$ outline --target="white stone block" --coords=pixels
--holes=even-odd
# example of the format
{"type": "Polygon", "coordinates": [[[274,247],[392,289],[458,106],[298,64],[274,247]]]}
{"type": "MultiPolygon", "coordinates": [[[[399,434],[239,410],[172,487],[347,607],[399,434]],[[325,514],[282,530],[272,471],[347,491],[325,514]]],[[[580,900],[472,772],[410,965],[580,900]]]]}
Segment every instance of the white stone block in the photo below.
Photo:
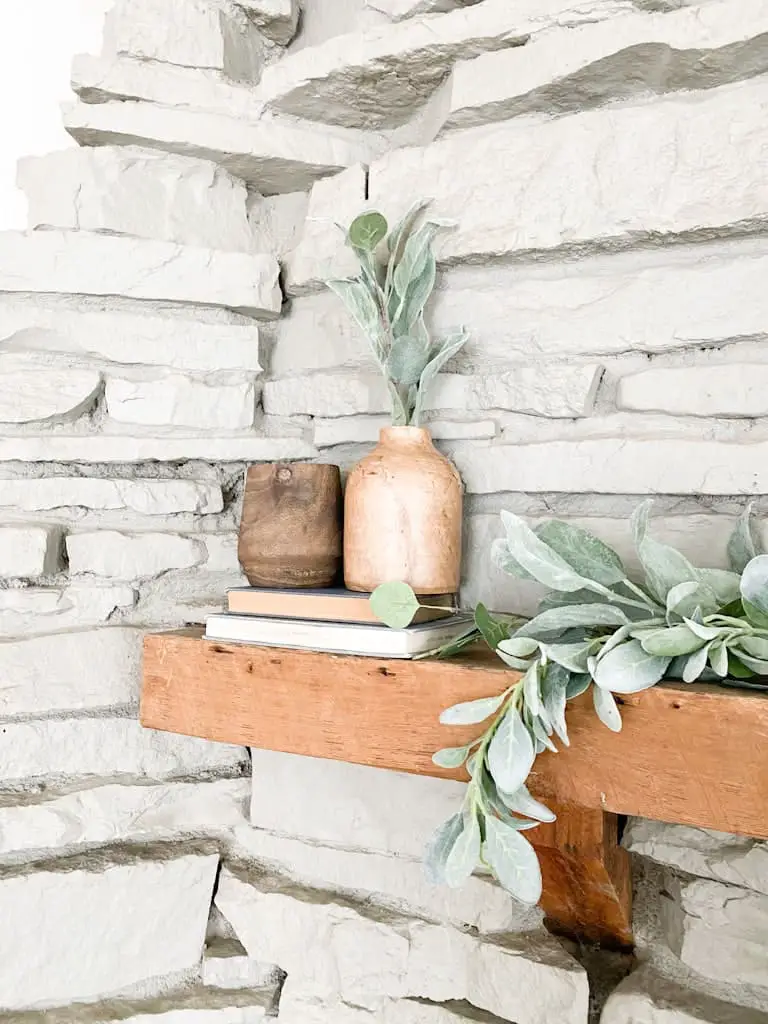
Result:
{"type": "Polygon", "coordinates": [[[265,414],[286,417],[297,415],[328,416],[341,416],[362,413],[383,413],[391,410],[391,400],[388,394],[386,384],[381,374],[320,374],[271,380],[264,383],[262,401],[265,414]]]}
{"type": "Polygon", "coordinates": [[[621,378],[618,384],[617,403],[620,408],[637,411],[656,411],[678,416],[727,417],[744,418],[761,417],[768,414],[768,365],[749,363],[724,364],[652,369],[621,378]]]}
{"type": "Polygon", "coordinates": [[[279,314],[282,298],[278,282],[279,266],[273,256],[217,251],[165,242],[84,232],[52,231],[0,233],[0,289],[36,293],[66,293],[96,296],[119,296],[127,298],[226,306],[256,317],[271,318],[279,314]]]}
{"type": "Polygon", "coordinates": [[[59,1004],[111,994],[155,976],[194,968],[200,959],[218,858],[214,856],[186,856],[157,863],[142,861],[108,867],[101,871],[72,870],[52,872],[42,871],[6,878],[0,884],[0,916],[5,924],[0,939],[0,1006],[10,1009],[59,1004]]]}
{"type": "Polygon", "coordinates": [[[36,577],[58,573],[62,566],[60,532],[54,528],[39,526],[0,527],[0,573],[4,578],[25,577],[36,577]]]}
{"type": "MultiPolygon", "coordinates": [[[[439,286],[428,303],[427,320],[437,337],[464,323],[470,330],[470,337],[458,360],[462,367],[484,372],[512,361],[524,364],[541,359],[590,355],[656,353],[718,347],[739,338],[761,337],[768,314],[768,292],[763,285],[768,275],[768,255],[750,240],[724,244],[680,246],[589,257],[567,262],[536,262],[511,266],[445,268],[439,275],[439,286]]],[[[367,342],[336,296],[329,292],[292,300],[288,314],[278,322],[270,367],[275,378],[295,373],[298,364],[305,372],[363,365],[372,370],[367,342]]]]}
{"type": "Polygon", "coordinates": [[[185,66],[214,69],[233,79],[254,80],[258,78],[262,63],[262,45],[256,27],[233,6],[225,7],[202,0],[118,0],[107,14],[104,31],[104,50],[108,53],[127,53],[141,58],[185,66]]]}
{"type": "Polygon", "coordinates": [[[482,0],[366,0],[368,6],[385,14],[393,20],[398,21],[417,15],[428,13],[442,13],[465,6],[470,6],[482,0]]]}
{"type": "Polygon", "coordinates": [[[611,993],[604,1007],[599,1024],[756,1024],[763,1015],[754,1010],[721,1001],[701,992],[688,989],[655,973],[652,968],[642,967],[636,970],[611,993]]]}
{"type": "Polygon", "coordinates": [[[51,308],[18,300],[7,294],[0,297],[0,341],[3,351],[68,353],[102,359],[118,364],[141,364],[166,366],[174,369],[205,372],[235,370],[259,374],[259,329],[256,323],[238,314],[220,311],[230,322],[212,323],[161,315],[137,315],[116,311],[102,312],[84,308],[51,308]]]}
{"type": "Polygon", "coordinates": [[[300,997],[327,1000],[337,997],[346,1003],[376,1011],[393,998],[423,997],[440,1002],[465,999],[473,1005],[519,1024],[549,1024],[556,1020],[568,1024],[583,1024],[587,1014],[588,988],[585,971],[563,951],[557,942],[544,934],[526,935],[519,944],[495,945],[454,929],[416,921],[382,922],[364,916],[346,905],[318,899],[304,901],[281,894],[260,892],[225,869],[221,873],[215,904],[230,922],[252,958],[279,964],[288,974],[287,988],[300,997]]]}
{"type": "Polygon", "coordinates": [[[114,614],[126,611],[134,606],[137,596],[130,586],[88,586],[75,583],[65,587],[34,587],[0,590],[0,636],[11,637],[40,633],[57,632],[101,624],[108,621],[114,614]]]}
{"type": "MultiPolygon", "coordinates": [[[[255,434],[200,433],[187,436],[181,433],[160,433],[154,434],[143,435],[115,434],[69,435],[58,434],[24,435],[0,438],[0,461],[45,462],[124,463],[149,461],[176,462],[197,459],[212,462],[253,462],[310,459],[317,455],[317,450],[299,437],[262,437],[255,434]]],[[[4,487],[0,480],[0,495],[4,487]]]]}
{"type": "Polygon", "coordinates": [[[93,780],[158,781],[240,771],[245,759],[244,748],[145,729],[136,720],[125,718],[78,719],[9,723],[3,726],[3,743],[0,749],[0,789],[16,791],[33,788],[39,783],[87,777],[93,780]]]}
{"type": "Polygon", "coordinates": [[[291,40],[296,31],[299,13],[299,0],[237,0],[238,6],[244,9],[262,33],[277,43],[284,45],[291,40]]]}
{"type": "Polygon", "coordinates": [[[45,155],[24,158],[18,163],[17,182],[28,200],[28,223],[30,228],[47,227],[124,234],[219,250],[248,252],[253,246],[246,211],[247,194],[243,183],[212,162],[134,147],[73,148],[45,155]]]}
{"type": "Polygon", "coordinates": [[[427,841],[434,830],[457,810],[463,799],[465,787],[460,783],[317,758],[252,749],[254,783],[251,806],[251,822],[255,827],[326,845],[420,859],[427,841]]]}
{"type": "MultiPolygon", "coordinates": [[[[382,428],[391,425],[391,418],[383,416],[345,416],[331,419],[314,419],[313,424],[313,442],[319,448],[349,443],[372,443],[377,441],[382,428]]],[[[491,420],[469,420],[464,422],[447,420],[428,420],[425,424],[434,440],[450,440],[492,438],[496,436],[497,431],[495,422],[491,420]]]]}
{"type": "Polygon", "coordinates": [[[207,552],[207,559],[205,563],[205,569],[211,572],[238,572],[240,568],[237,551],[238,547],[238,534],[234,532],[225,534],[206,534],[199,538],[205,545],[207,552]]]}
{"type": "Polygon", "coordinates": [[[269,999],[265,997],[263,1005],[240,1005],[197,1009],[187,1008],[157,1012],[154,1008],[148,1014],[141,1014],[127,1018],[123,1017],[100,1018],[99,1024],[258,1024],[272,1016],[268,1011],[269,999]]]}
{"type": "Polygon", "coordinates": [[[764,953],[768,940],[768,895],[707,880],[698,880],[679,885],[679,900],[665,903],[664,912],[667,939],[672,949],[684,963],[705,977],[745,985],[768,986],[768,961],[764,953]]]}
{"type": "Polygon", "coordinates": [[[141,675],[142,634],[138,629],[113,627],[37,637],[25,640],[0,643],[0,717],[100,709],[118,706],[136,706],[141,675]]]}
{"type": "MultiPolygon", "coordinates": [[[[124,841],[177,841],[190,836],[224,833],[243,822],[247,797],[247,779],[225,779],[218,781],[147,786],[115,785],[98,786],[24,805],[0,807],[0,854],[8,857],[54,850],[58,852],[124,841]]],[[[213,980],[205,979],[206,984],[216,984],[213,980]]]]}
{"type": "Polygon", "coordinates": [[[596,110],[552,120],[521,119],[497,128],[478,128],[423,148],[403,148],[371,164],[368,195],[374,207],[384,204],[405,208],[413,195],[432,195],[431,214],[456,221],[457,227],[435,242],[440,260],[472,260],[577,247],[629,246],[642,237],[658,239],[696,231],[705,237],[742,233],[749,225],[763,225],[768,211],[768,184],[763,173],[763,124],[768,105],[768,80],[754,78],[746,82],[644,104],[596,110]],[[471,151],[471,163],[463,159],[471,151]]]}
{"type": "Polygon", "coordinates": [[[77,506],[97,510],[113,510],[124,509],[147,515],[164,515],[186,512],[201,514],[217,513],[223,510],[223,499],[220,485],[200,480],[164,480],[133,478],[129,479],[105,479],[94,477],[49,476],[30,479],[17,478],[0,480],[0,507],[26,511],[44,511],[77,506]]]}
{"type": "Polygon", "coordinates": [[[361,34],[336,36],[324,43],[297,51],[265,69],[259,86],[261,95],[273,109],[288,114],[334,124],[368,128],[392,128],[403,124],[421,107],[442,82],[454,61],[525,42],[530,34],[556,24],[574,25],[584,20],[599,19],[628,8],[621,0],[590,0],[579,3],[572,0],[526,0],[517,4],[512,18],[507,0],[487,0],[483,3],[439,17],[377,27],[361,34]]]}
{"type": "Polygon", "coordinates": [[[374,152],[379,153],[384,149],[384,139],[364,133],[352,133],[267,117],[262,118],[256,123],[245,123],[237,116],[179,107],[167,107],[135,101],[96,104],[78,103],[64,107],[64,121],[67,131],[82,145],[138,145],[214,161],[265,195],[305,191],[317,180],[355,164],[368,161],[374,152]]]}
{"type": "Polygon", "coordinates": [[[101,375],[97,370],[66,366],[47,354],[3,353],[0,357],[0,423],[19,424],[34,422],[63,422],[75,420],[95,404],[101,388],[101,375]]]}
{"type": "Polygon", "coordinates": [[[206,950],[202,965],[202,980],[205,985],[215,988],[235,990],[257,988],[275,983],[279,975],[275,965],[263,964],[247,956],[232,953],[225,949],[219,950],[214,946],[209,945],[206,950]]]}
{"type": "Polygon", "coordinates": [[[711,495],[760,494],[768,491],[768,469],[762,470],[768,459],[768,443],[760,442],[738,445],[728,442],[662,439],[627,440],[614,439],[516,444],[457,443],[450,453],[469,493],[494,493],[502,491],[533,492],[583,492],[586,486],[590,492],[608,494],[702,494],[711,495]]]}
{"type": "Polygon", "coordinates": [[[148,426],[182,426],[218,431],[245,429],[253,426],[256,404],[256,389],[253,379],[231,384],[211,384],[180,375],[168,375],[156,380],[141,381],[112,377],[107,378],[105,394],[108,416],[116,422],[148,426]]]}
{"type": "Polygon", "coordinates": [[[594,364],[585,365],[543,364],[535,367],[527,366],[515,367],[502,373],[465,375],[455,374],[440,374],[427,395],[426,408],[433,410],[478,411],[501,409],[539,416],[570,418],[589,416],[592,410],[604,368],[594,364]]]}
{"type": "Polygon", "coordinates": [[[472,876],[459,891],[433,885],[427,880],[422,862],[415,858],[345,850],[278,836],[260,829],[244,827],[236,830],[235,849],[238,856],[255,859],[288,874],[300,884],[326,890],[343,890],[372,903],[390,907],[400,912],[458,926],[475,928],[481,933],[533,931],[541,924],[542,912],[516,902],[488,876],[472,876]]]}
{"type": "Polygon", "coordinates": [[[629,851],[649,858],[660,863],[673,866],[691,874],[748,888],[768,895],[768,842],[741,836],[635,818],[631,820],[624,834],[623,844],[629,851]]]}
{"type": "Polygon", "coordinates": [[[484,55],[456,65],[452,77],[449,114],[444,127],[448,130],[506,120],[517,115],[536,113],[558,114],[632,96],[686,89],[709,88],[754,74],[768,59],[762,37],[768,30],[768,7],[764,0],[745,0],[740,5],[738,19],[733,18],[731,5],[725,0],[666,13],[628,13],[610,20],[543,33],[516,50],[484,55]]]}
{"type": "Polygon", "coordinates": [[[125,580],[135,580],[159,575],[169,570],[191,568],[201,564],[206,556],[204,546],[193,538],[164,533],[127,534],[116,531],[100,530],[92,532],[69,534],[66,542],[70,574],[89,573],[99,576],[125,580]]]}

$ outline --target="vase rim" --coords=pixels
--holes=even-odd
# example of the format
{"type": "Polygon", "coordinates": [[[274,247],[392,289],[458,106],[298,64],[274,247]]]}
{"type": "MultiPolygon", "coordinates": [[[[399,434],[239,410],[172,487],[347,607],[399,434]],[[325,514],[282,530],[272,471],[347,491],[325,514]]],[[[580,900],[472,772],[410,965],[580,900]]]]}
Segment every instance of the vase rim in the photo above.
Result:
{"type": "Polygon", "coordinates": [[[379,436],[382,441],[390,439],[403,442],[418,443],[423,443],[431,441],[431,435],[427,427],[407,426],[399,426],[391,425],[380,428],[380,432],[379,436]]]}

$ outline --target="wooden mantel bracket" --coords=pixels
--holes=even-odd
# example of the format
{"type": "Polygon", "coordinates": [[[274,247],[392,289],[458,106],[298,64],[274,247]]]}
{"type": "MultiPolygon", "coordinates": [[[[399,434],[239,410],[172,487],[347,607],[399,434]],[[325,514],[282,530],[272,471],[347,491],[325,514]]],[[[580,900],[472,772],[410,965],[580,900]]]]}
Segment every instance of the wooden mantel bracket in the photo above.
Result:
{"type": "MultiPolygon", "coordinates": [[[[713,686],[668,683],[622,699],[623,732],[614,735],[597,721],[588,693],[569,704],[570,748],[557,754],[545,753],[537,759],[530,785],[559,814],[556,821],[528,832],[540,856],[544,879],[543,908],[552,931],[619,949],[632,947],[630,857],[618,844],[618,815],[635,815],[768,839],[768,694],[713,686]]],[[[146,636],[140,718],[145,727],[225,742],[445,778],[467,778],[463,771],[437,769],[430,757],[440,747],[462,744],[478,734],[478,726],[445,727],[439,724],[439,712],[455,703],[502,692],[509,685],[510,673],[487,649],[452,661],[400,661],[222,644],[202,640],[200,629],[146,636]]]]}

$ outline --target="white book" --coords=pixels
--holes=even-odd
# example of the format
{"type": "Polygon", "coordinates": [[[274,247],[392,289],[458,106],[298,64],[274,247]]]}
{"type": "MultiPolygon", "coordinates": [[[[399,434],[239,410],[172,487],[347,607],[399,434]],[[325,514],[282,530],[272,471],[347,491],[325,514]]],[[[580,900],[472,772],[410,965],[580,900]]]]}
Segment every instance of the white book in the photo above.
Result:
{"type": "Polygon", "coordinates": [[[391,629],[383,625],[342,623],[221,613],[207,617],[205,639],[213,641],[313,650],[334,653],[405,659],[429,652],[456,638],[473,625],[471,616],[458,614],[446,619],[409,626],[404,629],[391,629]]]}

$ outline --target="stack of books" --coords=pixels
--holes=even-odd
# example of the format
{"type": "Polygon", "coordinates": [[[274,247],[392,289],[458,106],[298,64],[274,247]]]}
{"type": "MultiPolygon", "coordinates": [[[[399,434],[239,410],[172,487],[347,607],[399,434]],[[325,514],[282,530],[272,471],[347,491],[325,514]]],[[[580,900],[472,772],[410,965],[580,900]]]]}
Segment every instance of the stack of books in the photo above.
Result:
{"type": "Polygon", "coordinates": [[[342,589],[299,590],[255,588],[238,588],[228,592],[228,612],[210,616],[206,624],[206,640],[392,658],[411,658],[431,651],[455,639],[471,625],[471,616],[455,613],[453,595],[439,595],[420,599],[431,608],[420,608],[412,624],[404,629],[392,629],[379,622],[372,613],[367,595],[342,589]]]}

